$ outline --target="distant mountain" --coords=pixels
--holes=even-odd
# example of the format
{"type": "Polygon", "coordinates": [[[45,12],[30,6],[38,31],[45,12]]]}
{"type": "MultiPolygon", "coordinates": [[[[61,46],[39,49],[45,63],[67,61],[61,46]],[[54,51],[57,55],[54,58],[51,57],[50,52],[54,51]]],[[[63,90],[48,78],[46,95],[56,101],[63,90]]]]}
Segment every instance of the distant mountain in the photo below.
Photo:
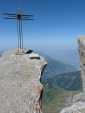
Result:
{"type": "Polygon", "coordinates": [[[44,55],[44,56],[47,60],[48,64],[47,67],[46,67],[42,77],[42,79],[47,79],[51,77],[55,77],[56,75],[70,72],[74,72],[77,71],[77,67],[76,69],[73,65],[66,64],[60,61],[55,60],[48,56],[44,55]]]}
{"type": "Polygon", "coordinates": [[[45,83],[43,84],[47,84],[49,87],[53,88],[56,88],[57,86],[62,88],[66,90],[78,90],[82,89],[82,83],[80,73],[80,71],[76,71],[78,72],[73,72],[65,73],[57,75],[55,77],[47,78],[49,79],[42,81],[45,83]]]}
{"type": "Polygon", "coordinates": [[[56,88],[57,86],[63,88],[67,90],[78,90],[82,88],[81,78],[80,75],[80,71],[77,70],[74,66],[63,63],[64,62],[57,61],[53,59],[48,56],[45,56],[46,60],[47,58],[48,63],[47,67],[46,67],[42,77],[42,79],[41,79],[44,84],[48,84],[49,88],[50,87],[56,88]]]}

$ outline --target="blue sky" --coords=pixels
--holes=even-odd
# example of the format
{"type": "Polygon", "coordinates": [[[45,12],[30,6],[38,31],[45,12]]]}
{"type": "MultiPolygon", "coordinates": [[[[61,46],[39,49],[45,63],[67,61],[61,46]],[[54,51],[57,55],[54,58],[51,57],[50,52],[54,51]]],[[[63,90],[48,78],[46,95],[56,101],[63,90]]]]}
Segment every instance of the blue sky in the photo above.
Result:
{"type": "MultiPolygon", "coordinates": [[[[77,38],[85,34],[85,0],[19,0],[21,1],[20,6],[20,7],[24,13],[30,13],[34,14],[34,21],[23,22],[23,26],[24,42],[24,47],[39,49],[47,49],[51,50],[53,49],[72,48],[76,48],[77,42],[77,38]]],[[[1,15],[0,18],[0,47],[1,49],[8,48],[13,48],[17,46],[17,40],[16,25],[16,21],[4,20],[1,15]]],[[[15,12],[18,5],[17,4],[16,0],[0,0],[0,13],[7,12],[15,12]]]]}

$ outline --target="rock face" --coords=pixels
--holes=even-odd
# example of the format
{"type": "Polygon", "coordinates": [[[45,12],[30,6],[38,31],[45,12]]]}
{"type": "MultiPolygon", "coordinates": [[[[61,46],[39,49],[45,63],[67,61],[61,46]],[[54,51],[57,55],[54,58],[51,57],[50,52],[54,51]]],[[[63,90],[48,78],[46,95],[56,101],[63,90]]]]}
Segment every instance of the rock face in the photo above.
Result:
{"type": "Polygon", "coordinates": [[[82,102],[80,101],[74,104],[70,107],[68,107],[62,110],[60,113],[85,113],[85,102],[82,102]]]}
{"type": "Polygon", "coordinates": [[[72,106],[68,107],[63,109],[60,113],[85,113],[85,37],[81,37],[78,41],[79,47],[80,62],[81,71],[82,85],[83,92],[82,92],[79,94],[74,96],[73,98],[73,102],[72,106]]]}
{"type": "Polygon", "coordinates": [[[85,37],[81,37],[78,41],[79,45],[79,48],[80,60],[81,73],[82,81],[83,91],[85,94],[85,37]]]}
{"type": "Polygon", "coordinates": [[[43,88],[42,84],[40,82],[41,74],[44,68],[47,64],[47,63],[44,58],[40,56],[40,59],[37,59],[36,57],[38,56],[39,58],[39,55],[36,55],[36,56],[33,54],[35,58],[32,57],[34,59],[29,59],[31,58],[29,57],[31,53],[27,54],[23,53],[25,54],[20,55],[16,54],[15,50],[10,51],[6,52],[0,57],[0,113],[42,113],[42,103],[41,99],[43,88]]]}

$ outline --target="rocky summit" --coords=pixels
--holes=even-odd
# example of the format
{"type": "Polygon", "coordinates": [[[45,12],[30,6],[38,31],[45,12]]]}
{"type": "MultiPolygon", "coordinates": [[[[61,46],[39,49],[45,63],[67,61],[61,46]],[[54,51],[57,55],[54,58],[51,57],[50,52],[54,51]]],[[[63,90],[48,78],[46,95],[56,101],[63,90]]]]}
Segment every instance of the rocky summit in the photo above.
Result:
{"type": "Polygon", "coordinates": [[[44,68],[47,64],[46,60],[41,56],[36,53],[32,52],[29,51],[31,50],[26,51],[22,54],[16,54],[16,50],[11,50],[3,53],[0,57],[0,113],[42,113],[42,105],[41,101],[42,97],[43,86],[40,82],[40,79],[44,68]]]}

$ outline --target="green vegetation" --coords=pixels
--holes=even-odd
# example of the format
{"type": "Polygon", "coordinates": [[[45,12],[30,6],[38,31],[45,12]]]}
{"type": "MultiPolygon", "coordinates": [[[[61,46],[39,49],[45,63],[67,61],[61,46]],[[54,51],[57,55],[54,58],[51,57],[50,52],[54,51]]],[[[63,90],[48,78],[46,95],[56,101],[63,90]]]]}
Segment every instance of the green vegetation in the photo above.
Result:
{"type": "Polygon", "coordinates": [[[63,89],[56,87],[58,88],[50,88],[47,86],[45,86],[43,96],[43,112],[46,113],[59,113],[60,110],[65,107],[67,99],[69,99],[70,96],[70,98],[75,94],[79,92],[77,91],[72,91],[74,92],[70,91],[67,91],[63,89]]]}

